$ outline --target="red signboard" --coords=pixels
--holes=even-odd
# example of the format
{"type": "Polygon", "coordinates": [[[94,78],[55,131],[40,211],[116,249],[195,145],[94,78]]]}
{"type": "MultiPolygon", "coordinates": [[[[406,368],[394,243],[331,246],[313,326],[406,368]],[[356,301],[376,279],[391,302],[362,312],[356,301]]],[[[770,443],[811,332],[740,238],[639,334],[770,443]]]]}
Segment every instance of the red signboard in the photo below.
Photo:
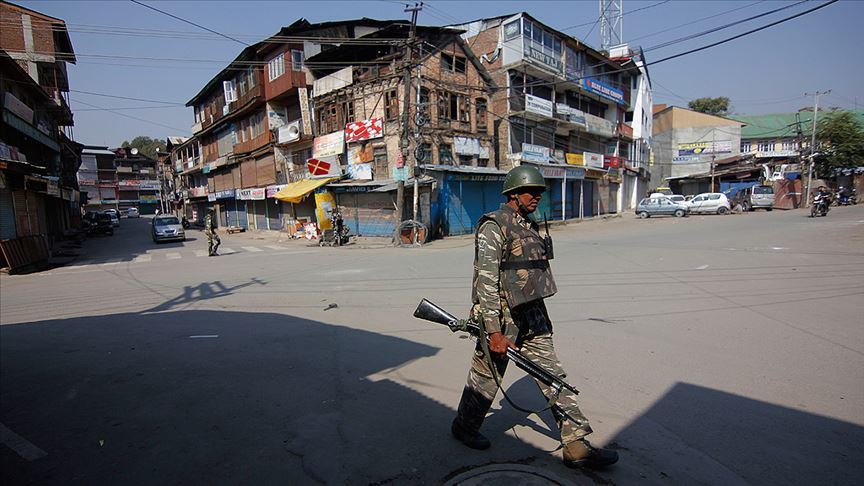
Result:
{"type": "Polygon", "coordinates": [[[331,163],[321,160],[312,158],[307,160],[307,165],[309,173],[313,175],[326,175],[330,173],[331,163]]]}
{"type": "Polygon", "coordinates": [[[345,142],[355,142],[382,137],[384,128],[383,120],[380,118],[373,118],[373,119],[358,121],[347,124],[345,128],[345,142]]]}
{"type": "Polygon", "coordinates": [[[617,156],[613,156],[605,155],[604,158],[604,168],[621,168],[621,158],[617,156]]]}
{"type": "Polygon", "coordinates": [[[634,135],[632,127],[623,123],[619,123],[619,132],[621,136],[626,138],[633,139],[633,135],[634,135]]]}

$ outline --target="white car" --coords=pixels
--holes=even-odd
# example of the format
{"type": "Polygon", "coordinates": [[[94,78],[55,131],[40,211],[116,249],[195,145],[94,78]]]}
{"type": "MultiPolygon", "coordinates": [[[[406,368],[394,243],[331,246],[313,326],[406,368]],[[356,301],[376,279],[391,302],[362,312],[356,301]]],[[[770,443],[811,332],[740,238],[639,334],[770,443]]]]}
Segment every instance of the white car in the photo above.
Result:
{"type": "Polygon", "coordinates": [[[686,197],[682,195],[672,194],[674,195],[665,196],[667,197],[673,201],[673,202],[681,204],[687,204],[687,202],[685,198],[686,197]]]}
{"type": "Polygon", "coordinates": [[[691,213],[696,214],[727,214],[731,208],[729,201],[725,194],[721,193],[704,193],[695,196],[688,203],[691,213]]]}
{"type": "Polygon", "coordinates": [[[127,217],[130,218],[136,218],[140,217],[140,213],[138,209],[133,207],[134,208],[128,208],[127,213],[127,217]]]}

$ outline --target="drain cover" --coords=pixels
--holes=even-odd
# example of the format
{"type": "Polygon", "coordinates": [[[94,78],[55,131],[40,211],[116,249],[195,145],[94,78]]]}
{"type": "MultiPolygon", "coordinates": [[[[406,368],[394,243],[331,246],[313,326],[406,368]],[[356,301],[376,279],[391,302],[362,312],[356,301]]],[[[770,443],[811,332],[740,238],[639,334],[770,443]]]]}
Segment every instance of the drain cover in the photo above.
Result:
{"type": "Polygon", "coordinates": [[[544,469],[518,464],[495,464],[481,467],[464,472],[446,482],[443,486],[499,486],[503,484],[510,486],[532,486],[549,485],[574,486],[576,483],[562,478],[544,469]]]}

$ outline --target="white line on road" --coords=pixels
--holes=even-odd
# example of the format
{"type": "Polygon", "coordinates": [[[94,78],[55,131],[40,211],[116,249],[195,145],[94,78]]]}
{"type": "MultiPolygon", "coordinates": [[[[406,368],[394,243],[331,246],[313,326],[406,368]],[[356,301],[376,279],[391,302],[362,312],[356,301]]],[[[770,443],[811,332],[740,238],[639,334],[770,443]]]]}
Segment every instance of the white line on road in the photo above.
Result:
{"type": "Polygon", "coordinates": [[[235,253],[235,252],[232,248],[224,247],[219,250],[216,250],[221,254],[228,254],[235,253]]]}
{"type": "Polygon", "coordinates": [[[276,245],[265,245],[265,247],[270,249],[277,250],[286,250],[289,248],[285,247],[276,245]]]}
{"type": "Polygon", "coordinates": [[[218,335],[193,335],[188,337],[191,339],[211,338],[217,338],[220,336],[218,335]]]}
{"type": "Polygon", "coordinates": [[[196,257],[204,257],[208,255],[208,251],[206,250],[194,250],[194,253],[196,257]]]}
{"type": "Polygon", "coordinates": [[[263,251],[261,248],[249,246],[243,246],[242,249],[249,252],[259,252],[263,251]]]}
{"type": "Polygon", "coordinates": [[[0,442],[16,452],[19,456],[28,461],[33,461],[47,455],[47,453],[17,434],[0,422],[0,442]]]}
{"type": "Polygon", "coordinates": [[[695,270],[703,270],[708,268],[710,266],[706,264],[707,265],[703,265],[695,268],[697,269],[695,270]]]}
{"type": "Polygon", "coordinates": [[[168,252],[170,253],[166,253],[166,259],[170,260],[181,259],[182,257],[181,253],[175,252],[168,252]]]}
{"type": "Polygon", "coordinates": [[[153,259],[151,254],[143,254],[138,256],[133,260],[133,261],[137,263],[144,263],[149,262],[153,259]]]}

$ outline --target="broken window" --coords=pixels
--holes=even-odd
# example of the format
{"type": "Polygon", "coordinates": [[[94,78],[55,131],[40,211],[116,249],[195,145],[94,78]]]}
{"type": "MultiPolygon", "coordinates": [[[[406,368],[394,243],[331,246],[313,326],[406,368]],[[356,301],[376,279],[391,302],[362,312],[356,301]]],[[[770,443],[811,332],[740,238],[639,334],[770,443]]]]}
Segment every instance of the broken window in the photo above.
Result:
{"type": "Polygon", "coordinates": [[[437,106],[438,116],[439,120],[445,120],[449,119],[449,107],[451,94],[447,92],[438,92],[437,97],[437,106]]]}
{"type": "Polygon", "coordinates": [[[458,118],[460,122],[470,123],[470,114],[471,110],[469,97],[458,95],[458,105],[459,111],[458,118]]]}
{"type": "Polygon", "coordinates": [[[488,108],[487,104],[487,100],[483,98],[477,98],[475,108],[476,112],[475,116],[476,118],[477,130],[485,130],[487,127],[487,112],[488,108]]]}
{"type": "Polygon", "coordinates": [[[386,119],[389,120],[397,119],[399,116],[399,106],[398,93],[397,89],[390,89],[385,94],[385,99],[386,119]]]}
{"type": "Polygon", "coordinates": [[[451,146],[448,144],[440,144],[439,147],[439,164],[443,164],[452,165],[454,162],[451,146]]]}
{"type": "Polygon", "coordinates": [[[355,121],[354,104],[353,99],[342,103],[343,125],[346,125],[355,121]]]}
{"type": "Polygon", "coordinates": [[[442,70],[459,73],[466,73],[466,58],[462,56],[459,56],[443,53],[441,55],[441,66],[442,70]]]}

